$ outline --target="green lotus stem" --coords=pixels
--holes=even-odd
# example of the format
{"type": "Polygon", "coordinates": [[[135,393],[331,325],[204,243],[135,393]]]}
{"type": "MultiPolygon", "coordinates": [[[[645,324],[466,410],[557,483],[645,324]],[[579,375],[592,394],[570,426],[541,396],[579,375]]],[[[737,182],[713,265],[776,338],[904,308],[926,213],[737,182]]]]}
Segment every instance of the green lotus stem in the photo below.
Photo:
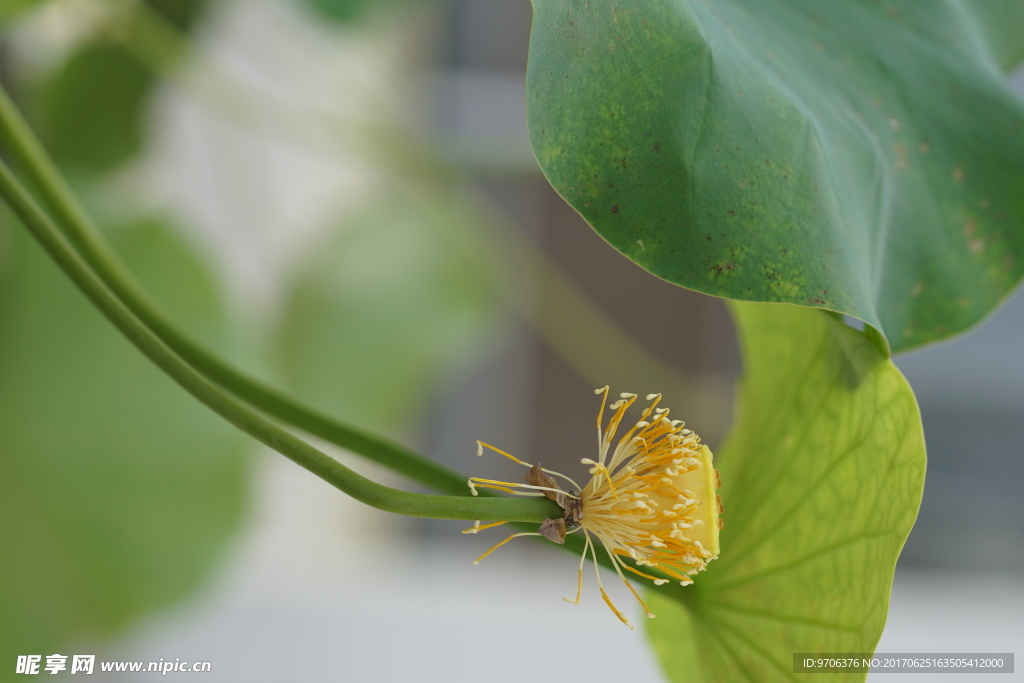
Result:
{"type": "Polygon", "coordinates": [[[416,517],[474,520],[479,519],[530,522],[540,522],[547,518],[560,516],[562,510],[546,498],[512,498],[432,495],[406,492],[379,484],[358,474],[259,414],[209,381],[159,339],[90,269],[59,230],[15,177],[6,163],[0,162],[0,194],[15,214],[71,280],[122,334],[169,376],[201,402],[241,430],[277,451],[359,501],[381,510],[416,517]]]}
{"type": "Polygon", "coordinates": [[[13,159],[23,170],[55,217],[64,234],[98,278],[134,315],[182,359],[208,378],[239,398],[282,421],[329,442],[396,470],[408,477],[441,492],[456,494],[467,491],[465,477],[398,444],[332,418],[269,386],[229,365],[207,350],[173,322],[137,282],[80,206],[64,179],[6,93],[0,88],[0,139],[13,159]]]}

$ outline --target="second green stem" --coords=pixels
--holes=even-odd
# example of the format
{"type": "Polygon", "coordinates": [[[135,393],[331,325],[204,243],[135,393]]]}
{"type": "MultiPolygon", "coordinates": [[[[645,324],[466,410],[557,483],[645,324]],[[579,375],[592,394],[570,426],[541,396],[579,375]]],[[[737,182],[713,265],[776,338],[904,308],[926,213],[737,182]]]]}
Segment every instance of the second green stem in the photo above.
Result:
{"type": "Polygon", "coordinates": [[[241,430],[282,454],[354,498],[381,510],[410,516],[449,519],[539,522],[548,517],[558,517],[562,513],[555,504],[545,498],[512,498],[429,495],[402,491],[385,486],[363,477],[254,411],[213,384],[172,351],[112,293],[80,257],[49,218],[20,184],[5,163],[0,162],[0,195],[64,272],[106,317],[155,364],[196,398],[241,430]]]}

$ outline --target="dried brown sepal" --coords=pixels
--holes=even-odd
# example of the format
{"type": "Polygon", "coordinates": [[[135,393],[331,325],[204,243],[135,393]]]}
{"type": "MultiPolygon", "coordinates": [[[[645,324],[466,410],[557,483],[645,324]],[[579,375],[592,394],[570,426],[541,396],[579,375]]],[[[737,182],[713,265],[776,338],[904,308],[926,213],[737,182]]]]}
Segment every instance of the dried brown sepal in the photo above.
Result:
{"type": "Polygon", "coordinates": [[[555,520],[549,519],[545,519],[539,528],[538,533],[545,538],[557,544],[563,544],[566,536],[566,524],[564,519],[560,518],[555,520]]]}
{"type": "Polygon", "coordinates": [[[573,530],[579,527],[582,516],[582,502],[577,491],[573,491],[576,497],[572,497],[564,493],[560,493],[556,501],[562,508],[564,512],[564,521],[569,531],[573,530]]]}
{"type": "Polygon", "coordinates": [[[561,489],[554,478],[543,471],[539,463],[532,466],[525,476],[525,481],[530,485],[553,489],[543,491],[544,495],[551,500],[555,501],[564,511],[563,517],[557,520],[545,519],[538,532],[547,539],[559,544],[563,544],[567,531],[574,530],[580,526],[581,504],[578,491],[567,492],[561,489]]]}
{"type": "MultiPolygon", "coordinates": [[[[527,483],[534,486],[539,486],[554,489],[558,488],[556,481],[549,475],[543,472],[539,463],[534,465],[527,473],[524,478],[527,483]]],[[[554,491],[543,491],[542,493],[551,500],[558,502],[558,494],[554,491]]]]}

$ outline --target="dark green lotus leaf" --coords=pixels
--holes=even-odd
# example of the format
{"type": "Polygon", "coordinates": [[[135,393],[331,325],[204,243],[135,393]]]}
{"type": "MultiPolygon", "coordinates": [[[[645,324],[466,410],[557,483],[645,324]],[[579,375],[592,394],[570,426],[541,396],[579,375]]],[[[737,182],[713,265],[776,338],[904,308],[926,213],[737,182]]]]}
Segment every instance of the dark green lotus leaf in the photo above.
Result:
{"type": "MultiPolygon", "coordinates": [[[[647,591],[657,618],[647,624],[654,648],[671,680],[688,683],[749,681],[804,680],[793,672],[793,652],[872,653],[884,626],[895,562],[916,516],[923,489],[925,454],[922,426],[914,395],[874,331],[860,332],[844,325],[834,314],[788,305],[737,303],[732,308],[740,330],[746,370],[740,389],[735,432],[716,454],[725,512],[720,555],[689,587],[647,591]]],[[[865,674],[829,674],[828,681],[862,680],[865,674]]]]}
{"type": "Polygon", "coordinates": [[[657,276],[699,291],[732,299],[791,303],[834,310],[860,318],[882,331],[893,349],[911,348],[964,330],[986,315],[1024,275],[1024,107],[999,70],[1021,58],[1024,47],[1020,3],[886,1],[748,0],[631,0],[611,3],[580,0],[536,0],[528,76],[529,129],[536,156],[551,184],[615,248],[657,276]]]}

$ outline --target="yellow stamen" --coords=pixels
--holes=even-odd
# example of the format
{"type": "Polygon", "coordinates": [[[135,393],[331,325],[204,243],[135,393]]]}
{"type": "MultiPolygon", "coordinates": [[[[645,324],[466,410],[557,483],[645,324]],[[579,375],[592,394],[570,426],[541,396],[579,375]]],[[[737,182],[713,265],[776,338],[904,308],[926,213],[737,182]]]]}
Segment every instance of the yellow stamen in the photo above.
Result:
{"type": "MultiPolygon", "coordinates": [[[[610,390],[607,386],[594,392],[602,397],[597,420],[598,458],[580,460],[590,467],[590,479],[583,488],[574,485],[579,496],[558,489],[478,478],[469,479],[469,487],[493,488],[520,495],[540,495],[540,491],[554,492],[579,500],[578,504],[563,505],[566,522],[578,523],[586,538],[579,562],[576,599],[562,598],[567,602],[579,604],[582,592],[583,565],[589,555],[594,562],[598,587],[603,600],[622,622],[633,628],[625,614],[618,610],[603,585],[596,554],[597,540],[604,547],[619,578],[650,617],[654,616],[623,570],[661,586],[671,578],[685,585],[693,582],[692,577],[718,556],[722,507],[716,491],[720,484],[710,451],[682,421],[669,419],[669,409],[659,407],[661,394],[648,394],[649,405],[616,442],[616,433],[637,396],[626,392],[609,405],[610,390]],[[605,410],[613,413],[603,426],[605,410]]],[[[532,466],[497,448],[478,441],[478,453],[486,447],[524,466],[532,466]]],[[[477,562],[517,536],[541,534],[515,533],[482,555],[477,562]]],[[[465,534],[501,524],[495,523],[482,526],[478,523],[465,534]]],[[[545,473],[573,481],[564,475],[544,469],[545,473]]]]}
{"type": "Polygon", "coordinates": [[[523,536],[539,536],[539,534],[535,532],[520,532],[522,533],[513,534],[502,541],[493,546],[475,560],[473,564],[476,565],[485,558],[499,548],[515,538],[523,536]]]}
{"type": "Polygon", "coordinates": [[[561,490],[556,488],[539,486],[479,478],[475,477],[469,479],[469,485],[471,489],[480,488],[486,488],[504,491],[514,495],[533,496],[539,496],[543,495],[542,491],[561,492],[561,490]],[[515,489],[530,489],[527,491],[513,490],[515,489]]]}
{"type": "MultiPolygon", "coordinates": [[[[654,618],[655,614],[648,607],[631,583],[619,572],[619,574],[624,584],[630,591],[645,611],[645,615],[649,618],[654,618]]],[[[616,562],[616,568],[618,571],[618,562],[616,562]]],[[[627,569],[630,567],[623,566],[627,569]]]]}
{"type": "Polygon", "coordinates": [[[635,630],[627,616],[616,607],[606,592],[603,586],[599,586],[600,593],[604,601],[620,621],[629,627],[631,630],[635,630]]]}
{"type": "MultiPolygon", "coordinates": [[[[504,451],[482,441],[477,441],[478,448],[477,455],[482,456],[485,447],[519,464],[531,469],[533,465],[518,458],[504,451]]],[[[561,477],[574,486],[578,491],[581,487],[569,477],[559,472],[551,470],[545,468],[541,468],[542,471],[553,476],[561,477]]],[[[519,484],[514,484],[508,483],[509,486],[522,486],[519,484]]]]}
{"type": "Polygon", "coordinates": [[[484,530],[502,525],[508,522],[503,521],[495,522],[481,525],[478,519],[471,528],[463,530],[461,533],[466,534],[477,533],[482,530],[484,530]]]}
{"type": "Polygon", "coordinates": [[[486,484],[478,484],[471,478],[468,483],[471,490],[472,495],[478,495],[477,488],[483,488],[497,490],[513,494],[516,493],[514,490],[505,486],[501,486],[486,484]]]}
{"type": "Polygon", "coordinates": [[[616,410],[605,431],[604,440],[606,444],[610,444],[626,411],[632,406],[636,399],[636,394],[620,394],[620,399],[609,407],[616,409],[616,410]]]}
{"type": "Polygon", "coordinates": [[[607,477],[609,487],[614,498],[618,500],[611,473],[606,466],[586,457],[580,460],[582,464],[592,465],[591,473],[597,475],[592,481],[592,485],[599,485],[601,475],[607,477]],[[594,484],[595,480],[598,484],[594,484]]]}
{"type": "Polygon", "coordinates": [[[581,597],[583,577],[583,566],[588,550],[591,546],[591,540],[588,534],[585,533],[585,545],[580,557],[580,563],[578,573],[578,579],[577,592],[575,600],[571,600],[563,596],[563,600],[577,606],[579,605],[581,597]]]}
{"type": "Polygon", "coordinates": [[[605,602],[621,622],[628,626],[632,631],[634,628],[627,616],[616,607],[604,589],[600,574],[600,568],[597,562],[595,544],[591,543],[590,546],[591,556],[594,564],[599,590],[605,602]]]}
{"type": "MultiPolygon", "coordinates": [[[[620,439],[619,444],[625,444],[630,440],[636,430],[641,427],[645,429],[651,426],[645,423],[661,399],[661,394],[650,394],[646,399],[654,401],[642,412],[640,420],[620,439]]],[[[614,434],[614,429],[611,433],[614,434]]]]}
{"type": "Polygon", "coordinates": [[[504,451],[482,441],[477,441],[478,448],[477,455],[482,457],[483,448],[487,448],[521,465],[528,467],[532,467],[532,465],[523,461],[516,457],[504,451]]]}
{"type": "Polygon", "coordinates": [[[595,394],[601,394],[602,398],[601,405],[597,414],[597,427],[599,451],[603,443],[604,438],[603,427],[603,418],[610,389],[607,385],[601,389],[595,390],[595,394]]]}
{"type": "Polygon", "coordinates": [[[625,564],[622,564],[622,568],[626,570],[642,577],[650,580],[654,582],[658,585],[661,585],[658,583],[667,583],[667,579],[660,579],[656,577],[646,573],[642,572],[635,568],[625,564]]]}

